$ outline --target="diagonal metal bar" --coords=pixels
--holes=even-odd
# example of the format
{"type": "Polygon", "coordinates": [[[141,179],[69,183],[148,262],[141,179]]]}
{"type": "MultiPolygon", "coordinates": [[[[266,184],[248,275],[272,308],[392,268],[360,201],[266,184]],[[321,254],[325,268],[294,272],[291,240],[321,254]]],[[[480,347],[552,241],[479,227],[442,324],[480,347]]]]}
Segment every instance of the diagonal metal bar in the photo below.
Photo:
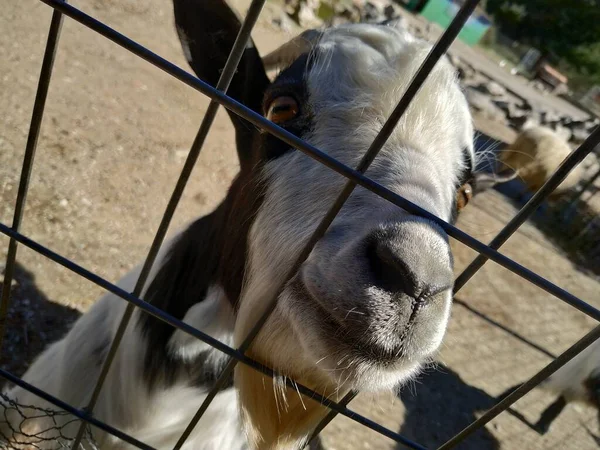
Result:
{"type": "MultiPolygon", "coordinates": [[[[21,224],[27,196],[29,184],[45,107],[49,86],[62,25],[63,14],[58,11],[54,11],[52,16],[36,94],[21,172],[19,185],[13,218],[12,229],[18,232],[21,224]]],[[[14,274],[18,245],[14,239],[10,239],[7,256],[0,301],[0,353],[1,355],[11,292],[11,285],[14,274]]]]}
{"type": "Polygon", "coordinates": [[[0,376],[10,382],[28,391],[63,410],[84,421],[84,423],[88,423],[132,445],[137,448],[144,450],[155,450],[154,448],[107,424],[94,418],[84,411],[76,408],[51,395],[44,391],[24,381],[18,377],[3,369],[0,369],[0,376]]]}
{"type": "MultiPolygon", "coordinates": [[[[572,213],[577,207],[582,196],[586,193],[588,189],[594,185],[596,181],[600,178],[600,169],[598,169],[596,173],[588,179],[588,181],[583,184],[579,189],[577,193],[569,200],[569,205],[566,209],[564,214],[569,218],[572,214],[572,213]]],[[[589,201],[590,197],[586,200],[589,201]]]]}
{"type": "MultiPolygon", "coordinates": [[[[435,65],[447,50],[477,5],[480,0],[467,0],[458,12],[452,22],[429,53],[410,82],[406,91],[359,163],[354,172],[364,174],[383,147],[401,118],[420,89],[435,65]]],[[[305,245],[289,271],[285,275],[282,283],[275,289],[276,294],[268,302],[262,314],[239,347],[242,353],[246,352],[276,307],[278,298],[288,282],[293,278],[309,255],[316,244],[323,236],[357,185],[356,180],[350,179],[346,184],[305,245]]],[[[227,364],[180,439],[173,450],[179,450],[216,396],[231,376],[238,362],[232,359],[227,364]]]]}
{"type": "MultiPolygon", "coordinates": [[[[189,153],[167,206],[133,291],[134,296],[139,297],[141,294],[165,237],[178,204],[218,111],[220,105],[215,100],[211,100],[189,153]]],[[[249,41],[251,32],[257,20],[266,0],[253,0],[234,43],[231,51],[217,83],[216,90],[225,93],[229,87],[249,41]]],[[[134,304],[128,304],[104,361],[90,400],[86,408],[91,413],[96,403],[117,351],[135,308],[134,304]]],[[[82,422],[72,448],[76,450],[85,432],[85,423],[82,422]]]]}
{"type": "Polygon", "coordinates": [[[418,215],[434,222],[450,236],[539,287],[595,319],[600,321],[600,311],[526,268],[508,258],[459,229],[375,182],[361,173],[347,166],[263,117],[177,66],[152,52],[146,48],[79,10],[59,0],[40,0],[102,35],[212,99],[251,123],[275,136],[341,175],[354,181],[359,185],[412,214],[418,215]]]}
{"type": "MultiPolygon", "coordinates": [[[[338,412],[334,410],[330,410],[326,416],[318,423],[313,432],[309,438],[305,447],[308,448],[310,444],[321,432],[338,414],[338,412]]],[[[349,391],[339,402],[340,405],[345,407],[358,395],[358,391],[349,391]]]]}
{"type": "MultiPolygon", "coordinates": [[[[580,146],[565,159],[554,173],[540,189],[509,222],[488,245],[491,249],[498,250],[512,235],[537,209],[541,204],[564,180],[575,167],[600,144],[600,127],[597,127],[580,146]]],[[[454,290],[456,294],[488,260],[487,256],[479,254],[475,259],[459,276],[455,281],[454,290]]]]}
{"type": "Polygon", "coordinates": [[[479,418],[438,448],[438,450],[445,450],[453,448],[473,433],[484,426],[537,386],[543,381],[571,360],[600,337],[600,326],[597,326],[572,346],[528,380],[485,413],[479,418]]]}
{"type": "Polygon", "coordinates": [[[174,450],[179,450],[187,440],[206,411],[216,396],[227,384],[234,369],[238,362],[235,358],[231,358],[228,362],[210,390],[204,400],[177,442],[173,449],[174,450]]]}
{"type": "MultiPolygon", "coordinates": [[[[15,239],[21,244],[31,249],[73,272],[127,301],[133,304],[145,312],[174,327],[204,342],[227,355],[270,377],[282,377],[278,373],[243,354],[239,350],[232,348],[207,334],[172,316],[151,304],[146,302],[88,270],[32,240],[13,230],[0,222],[0,232],[15,239]]],[[[353,411],[302,385],[286,378],[287,385],[309,398],[320,403],[357,422],[397,442],[414,449],[423,449],[423,447],[353,411]]]]}

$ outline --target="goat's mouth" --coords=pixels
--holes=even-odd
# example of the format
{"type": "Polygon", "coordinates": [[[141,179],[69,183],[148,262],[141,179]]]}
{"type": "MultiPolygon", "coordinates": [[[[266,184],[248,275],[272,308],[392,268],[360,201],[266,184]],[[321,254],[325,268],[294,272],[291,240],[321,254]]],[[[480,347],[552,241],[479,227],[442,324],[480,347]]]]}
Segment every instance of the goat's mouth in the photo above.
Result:
{"type": "Polygon", "coordinates": [[[304,350],[317,366],[329,373],[339,372],[340,376],[349,377],[348,382],[355,384],[362,384],[361,380],[353,380],[349,373],[372,373],[377,370],[377,376],[386,373],[389,378],[402,377],[404,373],[411,373],[432,355],[438,347],[447,322],[447,308],[443,305],[424,307],[407,301],[402,307],[402,312],[398,316],[378,317],[373,313],[350,311],[341,318],[324,305],[322,299],[317,298],[302,280],[302,276],[296,276],[289,284],[285,308],[289,311],[288,317],[304,350]],[[432,313],[431,308],[440,310],[432,313]]]}

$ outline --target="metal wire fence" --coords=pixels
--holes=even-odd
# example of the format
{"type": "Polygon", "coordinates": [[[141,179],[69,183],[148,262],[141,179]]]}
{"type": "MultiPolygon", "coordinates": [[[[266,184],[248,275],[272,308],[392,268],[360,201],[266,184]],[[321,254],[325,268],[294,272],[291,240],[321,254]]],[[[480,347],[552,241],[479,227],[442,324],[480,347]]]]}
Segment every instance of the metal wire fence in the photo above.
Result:
{"type": "MultiPolygon", "coordinates": [[[[69,414],[76,418],[78,431],[74,439],[67,439],[70,448],[93,448],[89,427],[96,427],[138,448],[151,449],[148,445],[95,418],[93,412],[107,374],[125,331],[136,307],[230,356],[228,363],[175,447],[180,449],[238,363],[245,364],[270,377],[279,376],[275,371],[249,358],[245,353],[276,306],[277,295],[268,300],[265,312],[239,347],[232,348],[140,299],[140,294],[163,241],[177,205],[220,105],[306,154],[349,180],[311,237],[287,276],[285,282],[293,276],[332,222],[357,185],[369,190],[408,212],[434,221],[451,236],[480,254],[456,280],[454,291],[458,292],[489,259],[495,262],[600,322],[600,310],[498,252],[499,248],[535,211],[576,165],[582,161],[600,142],[600,130],[594,131],[583,144],[566,159],[548,181],[488,245],[484,244],[363,175],[383,146],[430,72],[457,36],[479,1],[466,0],[450,25],[435,45],[412,80],[400,101],[357,167],[350,168],[227,96],[227,91],[265,0],[253,0],[217,85],[213,87],[99,21],[61,0],[39,0],[54,9],[50,26],[23,163],[12,226],[0,223],[0,232],[10,237],[0,308],[0,347],[5,333],[7,312],[9,307],[11,281],[14,275],[18,244],[27,247],[123,299],[128,304],[98,376],[89,402],[84,409],[75,408],[0,368],[0,376],[53,404],[65,412],[36,411],[32,413],[69,414]],[[86,26],[210,98],[211,102],[178,179],[147,256],[133,292],[127,292],[90,271],[23,235],[20,230],[32,167],[62,23],[64,15],[86,26]]],[[[445,449],[454,447],[506,409],[580,352],[600,336],[600,326],[598,326],[471,424],[439,448],[445,449]]],[[[292,388],[329,408],[330,412],[315,429],[313,438],[339,413],[409,448],[424,449],[421,445],[349,409],[348,404],[358,393],[350,392],[340,402],[335,402],[308,388],[286,378],[286,383],[292,388]]],[[[14,408],[18,406],[2,396],[3,403],[14,408]]],[[[56,429],[58,439],[62,430],[56,429]]],[[[13,430],[18,434],[25,430],[13,430]]]]}
{"type": "MultiPolygon", "coordinates": [[[[0,441],[6,450],[18,450],[26,446],[30,449],[46,449],[50,445],[56,448],[65,449],[71,448],[75,439],[69,429],[78,424],[78,419],[66,411],[43,408],[21,404],[4,394],[0,394],[0,405],[3,409],[3,421],[8,427],[8,434],[0,433],[0,441]],[[39,418],[44,418],[50,425],[43,429],[28,430],[28,424],[39,418]],[[11,415],[18,415],[21,421],[9,420],[11,415]],[[67,420],[60,420],[66,415],[67,420]]],[[[87,450],[98,450],[89,425],[86,423],[85,433],[79,448],[87,450]]]]}
{"type": "Polygon", "coordinates": [[[586,265],[596,274],[600,273],[600,226],[600,218],[596,212],[599,202],[597,182],[600,178],[600,169],[583,181],[574,196],[567,198],[555,205],[549,212],[560,233],[557,237],[563,237],[561,245],[574,255],[576,261],[586,261],[586,265]]]}

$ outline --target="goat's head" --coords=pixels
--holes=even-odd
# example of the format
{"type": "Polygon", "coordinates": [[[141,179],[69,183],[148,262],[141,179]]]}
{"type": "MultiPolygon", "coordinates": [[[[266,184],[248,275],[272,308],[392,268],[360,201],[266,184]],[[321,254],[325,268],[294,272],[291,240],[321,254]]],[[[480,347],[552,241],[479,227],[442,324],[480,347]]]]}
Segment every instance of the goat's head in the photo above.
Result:
{"type": "MultiPolygon", "coordinates": [[[[328,395],[350,389],[373,390],[390,389],[417,372],[418,368],[436,352],[444,334],[449,315],[453,282],[452,259],[447,234],[435,223],[413,215],[358,187],[294,278],[286,286],[276,308],[248,354],[275,369],[328,395]]],[[[253,44],[248,46],[227,94],[349,166],[356,166],[388,117],[431,47],[394,26],[360,24],[307,32],[262,60],[253,44]],[[271,83],[266,71],[276,65],[281,71],[271,83]]],[[[228,239],[237,241],[235,250],[219,251],[233,262],[221,259],[221,287],[236,307],[235,335],[237,344],[245,338],[320,221],[347,181],[283,142],[230,113],[235,128],[241,171],[229,194],[227,220],[228,239]]],[[[469,185],[474,179],[473,129],[468,107],[450,63],[444,59],[437,65],[366,175],[448,222],[470,198],[469,185]]],[[[176,24],[187,59],[200,78],[215,85],[241,25],[238,18],[223,0],[174,0],[176,24]]],[[[252,440],[289,446],[305,435],[323,410],[306,399],[289,398],[278,407],[276,394],[255,371],[239,365],[235,377],[252,440]]]]}

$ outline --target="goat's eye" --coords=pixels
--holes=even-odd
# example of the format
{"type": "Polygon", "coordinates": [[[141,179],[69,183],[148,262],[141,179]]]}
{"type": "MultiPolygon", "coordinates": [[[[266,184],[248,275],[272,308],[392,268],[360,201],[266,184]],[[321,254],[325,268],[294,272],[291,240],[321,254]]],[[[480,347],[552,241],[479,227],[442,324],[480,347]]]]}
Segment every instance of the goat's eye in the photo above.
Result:
{"type": "Polygon", "coordinates": [[[266,117],[273,122],[277,124],[284,123],[293,119],[298,115],[299,109],[298,103],[293,97],[287,96],[282,96],[276,98],[269,104],[266,117]]]}
{"type": "Polygon", "coordinates": [[[468,203],[471,199],[473,195],[473,192],[471,184],[465,183],[458,189],[457,194],[456,200],[457,204],[457,208],[460,212],[468,203]]]}

